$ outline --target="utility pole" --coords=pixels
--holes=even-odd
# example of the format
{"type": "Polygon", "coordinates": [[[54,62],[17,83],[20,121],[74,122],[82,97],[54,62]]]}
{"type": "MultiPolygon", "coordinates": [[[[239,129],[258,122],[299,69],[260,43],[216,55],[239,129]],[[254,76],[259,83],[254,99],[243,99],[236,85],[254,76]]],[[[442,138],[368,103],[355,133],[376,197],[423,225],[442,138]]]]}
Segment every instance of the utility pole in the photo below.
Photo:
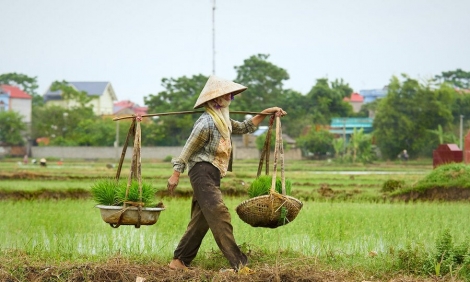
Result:
{"type": "Polygon", "coordinates": [[[460,116],[460,149],[463,150],[462,142],[463,126],[463,117],[465,116],[461,115],[460,116]]]}
{"type": "Polygon", "coordinates": [[[114,146],[115,146],[116,156],[116,160],[119,160],[119,121],[116,121],[116,134],[114,146]]]}
{"type": "Polygon", "coordinates": [[[346,118],[343,118],[343,156],[346,152],[346,118]]]}
{"type": "Polygon", "coordinates": [[[213,0],[212,15],[212,47],[213,51],[212,70],[212,74],[215,75],[215,16],[216,4],[216,0],[213,0]]]}

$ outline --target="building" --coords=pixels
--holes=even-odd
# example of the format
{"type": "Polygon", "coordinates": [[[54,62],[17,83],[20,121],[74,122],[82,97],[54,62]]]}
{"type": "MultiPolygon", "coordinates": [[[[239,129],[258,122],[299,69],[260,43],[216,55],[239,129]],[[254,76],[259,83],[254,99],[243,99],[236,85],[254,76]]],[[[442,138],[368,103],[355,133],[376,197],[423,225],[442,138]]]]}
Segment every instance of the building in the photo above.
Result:
{"type": "Polygon", "coordinates": [[[369,103],[377,99],[378,99],[382,98],[386,96],[388,91],[388,87],[385,87],[381,89],[377,89],[361,90],[359,91],[360,93],[364,98],[363,104],[364,103],[369,103]]]}
{"type": "Polygon", "coordinates": [[[143,115],[147,114],[148,108],[148,107],[139,106],[139,105],[129,100],[123,100],[125,101],[114,102],[113,113],[113,115],[119,116],[128,115],[134,115],[132,114],[139,115],[143,115]]]}
{"type": "MultiPolygon", "coordinates": [[[[110,82],[68,82],[73,88],[80,92],[83,91],[87,93],[93,99],[86,105],[93,106],[93,110],[96,115],[110,115],[114,113],[114,102],[117,101],[117,97],[113,88],[110,82]]],[[[44,100],[46,105],[57,105],[61,106],[65,108],[70,108],[78,106],[78,102],[74,101],[67,101],[63,99],[61,91],[51,91],[50,86],[44,95],[44,100]]]]}
{"type": "Polygon", "coordinates": [[[373,130],[373,118],[332,118],[330,126],[329,132],[340,136],[344,135],[347,139],[353,133],[355,128],[358,130],[362,128],[364,129],[363,133],[371,133],[373,130]]]}
{"type": "Polygon", "coordinates": [[[14,111],[19,113],[23,118],[23,122],[29,124],[31,123],[32,109],[32,96],[15,86],[7,85],[0,85],[0,111],[14,111]]]}
{"type": "Polygon", "coordinates": [[[346,97],[342,100],[348,102],[353,108],[353,112],[356,113],[360,111],[362,106],[364,102],[364,97],[358,93],[352,93],[350,97],[346,97]]]}

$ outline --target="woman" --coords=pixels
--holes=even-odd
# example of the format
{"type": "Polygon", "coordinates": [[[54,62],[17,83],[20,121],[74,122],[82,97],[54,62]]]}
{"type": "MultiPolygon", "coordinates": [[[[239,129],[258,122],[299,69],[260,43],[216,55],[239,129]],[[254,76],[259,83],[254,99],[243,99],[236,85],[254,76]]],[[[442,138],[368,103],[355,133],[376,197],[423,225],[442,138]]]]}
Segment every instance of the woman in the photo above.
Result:
{"type": "Polygon", "coordinates": [[[192,131],[179,157],[172,160],[174,170],[167,184],[169,192],[173,193],[178,184],[180,175],[187,167],[193,193],[190,222],[174,253],[173,259],[168,266],[172,269],[185,269],[195,257],[206,233],[210,229],[219,248],[227,259],[233,269],[237,271],[246,266],[248,262],[247,256],[241,251],[234,239],[230,213],[224,203],[220,189],[220,181],[230,169],[231,153],[231,134],[244,134],[254,132],[257,126],[269,115],[278,114],[282,116],[288,114],[279,107],[268,108],[250,119],[240,122],[230,119],[229,114],[229,106],[235,95],[240,93],[247,89],[245,86],[211,75],[199,96],[194,108],[204,107],[205,111],[195,123],[192,131]]]}

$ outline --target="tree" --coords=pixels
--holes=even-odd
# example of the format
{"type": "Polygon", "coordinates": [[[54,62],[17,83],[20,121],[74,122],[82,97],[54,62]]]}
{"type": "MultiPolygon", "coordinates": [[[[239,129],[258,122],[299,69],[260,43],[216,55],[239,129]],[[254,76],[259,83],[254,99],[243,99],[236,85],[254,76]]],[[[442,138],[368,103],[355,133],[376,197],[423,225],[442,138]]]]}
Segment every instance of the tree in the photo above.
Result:
{"type": "Polygon", "coordinates": [[[335,157],[337,158],[344,155],[345,142],[344,138],[335,138],[332,143],[335,153],[335,157]]]}
{"type": "Polygon", "coordinates": [[[111,119],[92,116],[93,117],[80,120],[76,126],[74,130],[74,139],[78,146],[113,146],[115,139],[115,123],[111,119]]]}
{"type": "Polygon", "coordinates": [[[296,138],[302,134],[306,128],[308,128],[312,123],[313,118],[312,114],[306,106],[306,96],[296,91],[288,89],[283,91],[283,95],[279,99],[278,106],[282,107],[288,114],[282,118],[282,122],[283,132],[294,138],[296,138]]]}
{"type": "Polygon", "coordinates": [[[60,82],[58,81],[54,81],[51,86],[51,91],[60,91],[63,99],[66,103],[68,105],[70,101],[74,101],[78,103],[80,108],[81,107],[86,107],[87,103],[88,103],[92,100],[92,96],[91,98],[86,91],[80,91],[76,90],[76,88],[69,84],[67,81],[64,80],[60,82]]]}
{"type": "Polygon", "coordinates": [[[462,89],[470,89],[470,72],[463,71],[462,69],[457,69],[454,71],[450,71],[444,72],[443,71],[441,75],[436,75],[435,78],[436,80],[442,82],[440,83],[446,82],[450,84],[454,87],[462,89]]]}
{"type": "Polygon", "coordinates": [[[372,161],[372,157],[371,136],[370,134],[365,134],[363,128],[360,128],[358,131],[355,127],[351,136],[348,147],[350,151],[353,164],[358,160],[365,163],[372,161]]]}
{"type": "Polygon", "coordinates": [[[277,66],[269,61],[269,55],[265,54],[256,54],[243,61],[243,64],[235,67],[237,74],[235,81],[247,87],[248,89],[235,97],[236,102],[231,105],[231,110],[254,111],[258,111],[270,107],[277,106],[281,107],[288,112],[287,116],[283,117],[282,121],[283,127],[283,132],[293,137],[297,137],[303,132],[304,128],[311,124],[309,109],[305,107],[306,97],[300,93],[294,90],[284,88],[284,83],[289,79],[289,75],[286,70],[281,67],[277,66]]]}
{"type": "Polygon", "coordinates": [[[341,78],[342,79],[335,79],[331,84],[331,88],[335,90],[339,91],[340,95],[341,95],[342,99],[346,97],[350,97],[353,92],[353,89],[350,87],[348,83],[344,82],[345,81],[341,78]]]}
{"type": "Polygon", "coordinates": [[[372,100],[374,101],[362,105],[360,111],[357,113],[353,114],[354,117],[370,117],[372,112],[372,114],[377,112],[378,102],[379,104],[380,99],[379,99],[372,100]]]}
{"type": "Polygon", "coordinates": [[[431,130],[429,129],[428,131],[437,137],[439,142],[438,144],[451,143],[456,143],[458,142],[458,138],[451,132],[444,132],[444,131],[441,125],[439,124],[436,130],[431,130]]]}
{"type": "Polygon", "coordinates": [[[26,129],[26,124],[22,120],[22,116],[18,112],[10,111],[0,111],[0,144],[11,145],[24,145],[25,141],[22,134],[26,129]]]}
{"type": "MultiPolygon", "coordinates": [[[[195,75],[191,77],[184,76],[179,78],[166,78],[162,79],[162,86],[166,89],[155,95],[151,94],[144,98],[144,102],[148,107],[149,112],[157,113],[166,112],[187,111],[192,110],[194,105],[208,78],[203,75],[195,75]]],[[[163,136],[158,140],[154,140],[154,145],[175,146],[183,145],[190,133],[194,123],[201,114],[194,114],[192,115],[184,115],[164,116],[160,117],[155,121],[162,130],[158,132],[163,136]]]]}
{"type": "Polygon", "coordinates": [[[446,126],[452,122],[451,107],[453,100],[453,89],[446,84],[442,84],[439,88],[434,89],[429,81],[424,85],[406,75],[403,75],[404,81],[402,84],[397,77],[392,77],[388,90],[387,96],[380,100],[378,107],[377,114],[374,120],[374,134],[377,144],[385,158],[391,159],[395,159],[398,153],[405,149],[409,151],[410,155],[422,155],[429,156],[436,144],[428,130],[435,128],[436,124],[440,124],[446,126]]]}
{"type": "Polygon", "coordinates": [[[322,78],[317,80],[315,85],[306,96],[306,106],[312,114],[314,124],[322,124],[324,125],[329,124],[332,117],[346,117],[352,115],[352,106],[343,100],[345,93],[350,89],[348,85],[344,85],[342,81],[335,81],[331,88],[327,78],[322,78]]]}
{"type": "Polygon", "coordinates": [[[284,95],[283,82],[289,79],[289,76],[286,70],[275,65],[268,61],[269,55],[265,54],[258,54],[252,56],[245,60],[242,65],[234,67],[238,74],[235,81],[247,87],[247,90],[236,96],[237,102],[230,107],[235,110],[252,111],[256,111],[277,105],[284,95]]]}
{"type": "Polygon", "coordinates": [[[5,84],[17,86],[25,92],[29,94],[33,97],[32,102],[33,107],[36,106],[40,106],[44,104],[43,97],[36,92],[38,88],[37,77],[30,77],[24,74],[16,73],[6,73],[0,75],[0,84],[5,84]]]}
{"type": "Polygon", "coordinates": [[[329,131],[325,129],[321,129],[317,130],[312,128],[307,135],[302,136],[297,139],[297,146],[307,153],[312,153],[317,156],[321,156],[330,153],[334,150],[333,143],[334,136],[329,131]]]}
{"type": "Polygon", "coordinates": [[[33,140],[42,137],[49,137],[52,143],[56,142],[62,145],[77,145],[80,137],[78,132],[76,130],[78,125],[82,120],[89,119],[100,119],[101,117],[94,116],[92,108],[86,107],[81,108],[79,107],[68,109],[55,105],[36,107],[32,114],[32,136],[33,140]],[[54,141],[52,140],[59,137],[59,141],[54,141]]]}

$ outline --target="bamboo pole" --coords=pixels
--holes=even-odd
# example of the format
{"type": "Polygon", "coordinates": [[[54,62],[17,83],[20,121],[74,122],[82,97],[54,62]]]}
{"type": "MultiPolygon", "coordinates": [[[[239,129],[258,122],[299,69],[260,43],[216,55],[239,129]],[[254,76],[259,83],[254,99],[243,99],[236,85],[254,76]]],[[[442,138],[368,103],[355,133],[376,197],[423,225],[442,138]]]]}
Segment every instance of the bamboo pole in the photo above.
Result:
{"type": "MultiPolygon", "coordinates": [[[[141,117],[165,116],[170,115],[194,114],[201,114],[205,111],[181,111],[177,112],[174,112],[158,113],[141,115],[141,117]]],[[[230,114],[241,114],[262,115],[271,115],[271,113],[269,114],[262,113],[258,112],[244,111],[230,111],[230,114]]],[[[113,121],[135,118],[137,116],[135,115],[131,115],[127,116],[117,117],[113,118],[113,121]]]]}
{"type": "Polygon", "coordinates": [[[123,147],[119,163],[115,177],[116,181],[119,181],[121,171],[123,163],[126,153],[129,141],[131,136],[135,136],[135,129],[136,123],[135,119],[134,119],[129,129],[128,134],[126,138],[125,142],[123,145],[123,147]]]}

